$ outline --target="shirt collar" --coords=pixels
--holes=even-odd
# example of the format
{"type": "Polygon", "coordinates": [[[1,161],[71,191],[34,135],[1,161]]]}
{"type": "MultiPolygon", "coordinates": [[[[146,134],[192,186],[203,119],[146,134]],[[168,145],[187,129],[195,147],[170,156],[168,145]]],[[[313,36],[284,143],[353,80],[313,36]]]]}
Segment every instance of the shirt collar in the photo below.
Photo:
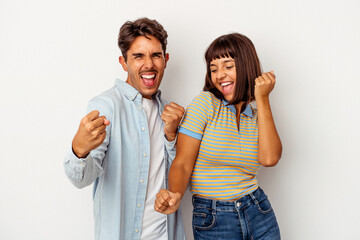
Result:
{"type": "MultiPolygon", "coordinates": [[[[250,104],[247,104],[243,112],[241,112],[249,117],[253,118],[253,112],[250,104]]],[[[227,100],[223,99],[222,101],[224,105],[225,106],[229,108],[234,114],[236,114],[236,110],[234,105],[227,105],[229,102],[227,100]]]]}
{"type": "MultiPolygon", "coordinates": [[[[129,84],[124,81],[117,79],[115,83],[115,84],[123,93],[129,100],[134,101],[137,97],[139,95],[141,100],[142,96],[139,91],[129,84]]],[[[157,91],[152,97],[154,99],[159,99],[162,91],[158,90],[157,91]]]]}

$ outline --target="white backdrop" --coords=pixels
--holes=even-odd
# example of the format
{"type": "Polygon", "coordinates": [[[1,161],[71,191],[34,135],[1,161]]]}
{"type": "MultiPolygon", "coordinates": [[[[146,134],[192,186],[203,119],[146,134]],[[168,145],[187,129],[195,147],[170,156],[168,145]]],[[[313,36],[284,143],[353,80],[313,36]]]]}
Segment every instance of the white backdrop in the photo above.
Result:
{"type": "MultiPolygon", "coordinates": [[[[360,214],[358,203],[360,195],[359,178],[360,163],[359,150],[360,96],[360,79],[357,72],[360,53],[360,22],[358,1],[311,0],[303,1],[237,1],[233,0],[221,1],[210,0],[204,1],[126,1],[63,0],[59,1],[37,0],[0,0],[0,112],[1,139],[0,180],[2,184],[0,192],[0,240],[27,239],[34,240],[93,239],[92,186],[78,191],[65,177],[62,162],[81,119],[85,112],[88,100],[112,86],[116,78],[126,78],[117,60],[120,53],[117,47],[118,30],[125,21],[144,16],[157,19],[169,33],[168,50],[170,57],[161,89],[166,97],[186,107],[201,90],[205,74],[203,55],[206,48],[216,36],[236,31],[244,34],[252,39],[257,49],[264,71],[274,70],[277,76],[277,85],[271,96],[273,111],[284,149],[282,159],[275,168],[261,169],[259,176],[261,186],[269,196],[278,218],[283,240],[324,239],[360,239],[360,214]]],[[[192,240],[190,198],[188,194],[182,202],[187,234],[192,240]]]]}

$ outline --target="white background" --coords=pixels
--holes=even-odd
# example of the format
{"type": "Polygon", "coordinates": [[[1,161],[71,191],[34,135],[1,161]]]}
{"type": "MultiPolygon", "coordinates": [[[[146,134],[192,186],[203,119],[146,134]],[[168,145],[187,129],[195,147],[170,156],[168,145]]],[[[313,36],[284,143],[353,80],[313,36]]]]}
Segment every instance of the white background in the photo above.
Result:
{"type": "MultiPolygon", "coordinates": [[[[268,195],[276,212],[283,240],[324,239],[360,239],[360,212],[358,203],[360,197],[359,174],[360,166],[359,147],[360,102],[359,91],[360,20],[358,1],[284,1],[212,1],[125,1],[63,0],[59,1],[37,0],[32,1],[18,0],[7,1],[0,0],[0,127],[0,157],[0,240],[29,239],[34,240],[93,239],[92,186],[78,191],[65,177],[62,162],[86,108],[88,100],[113,86],[115,79],[127,77],[118,62],[119,50],[117,46],[118,30],[125,21],[144,16],[157,19],[169,33],[168,50],[170,57],[161,88],[166,97],[185,106],[201,91],[205,77],[204,51],[211,41],[220,35],[236,31],[244,34],[253,40],[265,71],[274,70],[277,76],[277,85],[271,96],[273,112],[284,149],[281,161],[275,168],[261,169],[259,176],[260,184],[268,195]]],[[[184,216],[187,234],[192,240],[191,223],[191,202],[188,194],[183,201],[184,216]]]]}

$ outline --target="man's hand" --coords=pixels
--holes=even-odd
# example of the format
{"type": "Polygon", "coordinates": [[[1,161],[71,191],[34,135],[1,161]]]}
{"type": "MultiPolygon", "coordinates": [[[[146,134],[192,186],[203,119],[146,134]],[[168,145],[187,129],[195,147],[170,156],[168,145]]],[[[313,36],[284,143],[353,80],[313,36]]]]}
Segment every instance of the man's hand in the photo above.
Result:
{"type": "Polygon", "coordinates": [[[181,106],[175,103],[171,102],[169,105],[165,105],[164,110],[161,116],[161,118],[164,122],[164,130],[166,137],[169,140],[167,141],[171,141],[175,140],[176,135],[178,127],[179,124],[185,112],[185,109],[181,106]]]}
{"type": "Polygon", "coordinates": [[[159,193],[156,196],[154,208],[157,212],[165,214],[171,214],[175,212],[179,207],[181,202],[181,194],[179,193],[174,193],[169,191],[165,189],[161,189],[159,193]]]}
{"type": "Polygon", "coordinates": [[[264,97],[268,97],[270,93],[273,89],[275,85],[275,76],[273,71],[265,73],[262,74],[262,75],[255,79],[255,93],[254,91],[255,99],[258,100],[259,100],[264,97]]]}
{"type": "Polygon", "coordinates": [[[99,116],[99,111],[95,110],[88,114],[82,119],[78,130],[73,140],[72,144],[72,148],[74,153],[77,157],[82,158],[86,157],[90,151],[96,148],[101,145],[104,140],[106,136],[105,128],[111,123],[103,116],[99,116]]]}

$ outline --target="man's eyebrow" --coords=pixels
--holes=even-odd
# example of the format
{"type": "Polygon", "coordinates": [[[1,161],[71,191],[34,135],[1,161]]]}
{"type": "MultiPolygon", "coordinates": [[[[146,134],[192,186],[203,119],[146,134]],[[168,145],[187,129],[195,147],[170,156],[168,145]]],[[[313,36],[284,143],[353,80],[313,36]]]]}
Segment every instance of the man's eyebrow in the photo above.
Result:
{"type": "Polygon", "coordinates": [[[151,55],[162,55],[162,52],[156,52],[151,55]]]}
{"type": "Polygon", "coordinates": [[[136,57],[139,56],[143,56],[145,54],[139,53],[133,53],[132,55],[136,57]]]}

